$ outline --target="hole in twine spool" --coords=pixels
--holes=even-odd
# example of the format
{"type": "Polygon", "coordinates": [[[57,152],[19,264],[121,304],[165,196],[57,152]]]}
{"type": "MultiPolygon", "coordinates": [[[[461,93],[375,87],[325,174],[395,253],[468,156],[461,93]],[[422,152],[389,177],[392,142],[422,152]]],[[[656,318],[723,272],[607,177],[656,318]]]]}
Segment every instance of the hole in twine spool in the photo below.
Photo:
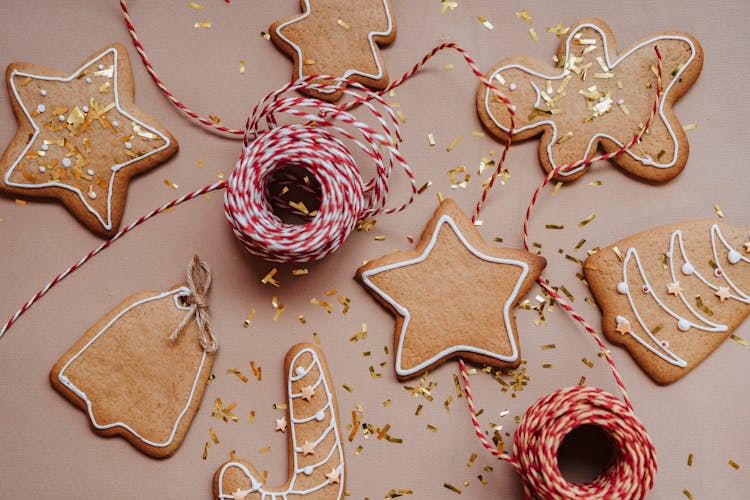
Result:
{"type": "Polygon", "coordinates": [[[558,466],[563,476],[571,483],[584,483],[592,481],[606,470],[611,464],[620,458],[616,456],[617,452],[608,436],[600,427],[584,424],[574,429],[565,436],[558,450],[558,466]]]}
{"type": "Polygon", "coordinates": [[[246,125],[244,146],[239,159],[227,182],[224,209],[235,235],[249,252],[270,261],[283,262],[307,262],[321,259],[338,249],[360,220],[381,213],[387,214],[400,211],[411,203],[416,192],[416,184],[411,170],[397,149],[400,135],[396,116],[384,100],[355,82],[348,82],[349,87],[342,92],[355,98],[348,108],[360,106],[375,118],[376,124],[371,126],[355,116],[345,107],[306,97],[282,97],[293,90],[329,88],[322,84],[312,83],[306,77],[266,96],[254,109],[246,125]],[[400,207],[385,209],[388,192],[388,181],[395,166],[403,168],[411,185],[411,198],[400,207]],[[290,199],[278,195],[291,184],[320,201],[315,216],[309,217],[316,209],[305,206],[309,215],[289,204],[290,199]],[[365,182],[348,145],[374,163],[374,177],[365,182]],[[275,114],[286,114],[302,122],[278,125],[275,114]],[[311,180],[310,186],[297,180],[303,171],[311,180]],[[296,219],[287,216],[290,212],[304,218],[296,219]]]}
{"type": "Polygon", "coordinates": [[[320,184],[316,177],[308,170],[298,165],[285,165],[274,172],[268,185],[266,196],[270,200],[274,214],[287,224],[304,224],[317,214],[320,207],[321,191],[320,184]]]}
{"type": "Polygon", "coordinates": [[[654,448],[645,428],[622,400],[598,388],[577,386],[558,390],[541,398],[527,410],[514,435],[513,456],[510,460],[519,472],[527,497],[549,499],[630,499],[643,498],[653,485],[656,468],[654,448]],[[571,483],[562,476],[559,466],[559,451],[564,438],[583,425],[593,426],[606,435],[611,447],[610,460],[603,472],[590,481],[583,483],[571,483]]]}

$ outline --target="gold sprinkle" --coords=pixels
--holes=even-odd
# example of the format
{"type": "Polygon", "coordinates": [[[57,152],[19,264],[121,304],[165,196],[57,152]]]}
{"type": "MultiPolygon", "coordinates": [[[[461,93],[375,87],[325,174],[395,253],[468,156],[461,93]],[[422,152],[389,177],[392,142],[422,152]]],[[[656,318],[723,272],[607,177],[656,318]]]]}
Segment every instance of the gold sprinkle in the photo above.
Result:
{"type": "Polygon", "coordinates": [[[624,261],[624,257],[620,250],[617,246],[614,246],[612,249],[613,251],[617,256],[621,262],[624,261]]]}
{"type": "Polygon", "coordinates": [[[303,268],[299,269],[293,269],[292,271],[292,275],[297,276],[304,275],[308,275],[309,273],[309,269],[307,268],[303,268]]]}
{"type": "Polygon", "coordinates": [[[419,404],[416,409],[415,412],[415,416],[419,416],[423,408],[423,405],[421,404],[419,404]]]}
{"type": "Polygon", "coordinates": [[[217,124],[221,124],[222,123],[222,119],[216,115],[212,114],[208,114],[209,118],[217,124]]]}
{"type": "Polygon", "coordinates": [[[347,30],[350,30],[351,27],[350,24],[339,18],[338,20],[337,18],[337,24],[341,27],[347,30]]]}
{"type": "MultiPolygon", "coordinates": [[[[359,455],[363,450],[363,446],[361,445],[360,445],[355,449],[354,454],[355,456],[359,455]]],[[[350,495],[346,495],[344,496],[348,496],[350,495]]]]}
{"type": "Polygon", "coordinates": [[[547,229],[561,230],[564,229],[564,225],[556,224],[546,224],[545,227],[547,229]]]}
{"type": "MultiPolygon", "coordinates": [[[[252,424],[256,423],[255,422],[256,412],[255,410],[251,410],[249,414],[249,422],[252,424]]],[[[235,451],[231,452],[234,453],[234,452],[235,451]]]]}
{"type": "Polygon", "coordinates": [[[694,498],[692,494],[689,490],[685,489],[682,490],[683,495],[689,499],[690,500],[694,500],[694,498]]]}
{"type": "Polygon", "coordinates": [[[280,410],[284,410],[288,409],[288,405],[285,403],[274,403],[273,405],[273,409],[280,410]]]}
{"type": "Polygon", "coordinates": [[[575,132],[569,131],[555,141],[555,144],[560,144],[565,142],[573,137],[574,133],[575,132]]]}
{"type": "Polygon", "coordinates": [[[218,438],[213,429],[214,428],[209,428],[208,431],[210,435],[213,442],[218,445],[220,442],[218,438]]]}
{"type": "Polygon", "coordinates": [[[202,455],[202,459],[205,460],[207,459],[207,455],[208,449],[210,446],[210,442],[206,441],[204,445],[204,447],[202,455]]]}
{"type": "Polygon", "coordinates": [[[271,450],[271,446],[266,446],[259,449],[260,454],[262,454],[269,453],[271,450]]]}
{"type": "Polygon", "coordinates": [[[563,185],[563,183],[562,181],[558,181],[556,185],[554,187],[552,191],[552,195],[554,195],[558,193],[563,185]]]}
{"type": "Polygon", "coordinates": [[[376,241],[384,241],[386,240],[386,236],[384,235],[378,235],[374,237],[375,242],[376,241]]]}
{"type": "Polygon", "coordinates": [[[429,180],[428,180],[417,190],[417,194],[421,194],[420,195],[429,188],[432,184],[433,183],[429,180]]]}
{"type": "Polygon", "coordinates": [[[240,74],[244,74],[246,69],[245,66],[245,61],[241,59],[239,62],[239,70],[240,74]]]}
{"type": "Polygon", "coordinates": [[[565,254],[565,258],[568,260],[573,262],[579,265],[583,265],[583,261],[574,256],[567,254],[565,254]]]}
{"type": "Polygon", "coordinates": [[[579,381],[578,385],[581,386],[585,385],[586,379],[586,377],[585,376],[581,376],[579,380],[579,381]]]}
{"type": "Polygon", "coordinates": [[[248,378],[236,368],[232,368],[234,369],[227,369],[226,373],[233,374],[236,376],[244,383],[248,382],[248,378]]]}
{"type": "Polygon", "coordinates": [[[257,381],[262,381],[262,371],[261,367],[255,365],[254,359],[250,361],[250,366],[253,373],[257,381]]]}
{"type": "Polygon", "coordinates": [[[530,14],[527,10],[524,9],[515,13],[516,18],[524,21],[529,25],[533,24],[532,23],[532,18],[530,14]]]}
{"type": "Polygon", "coordinates": [[[211,28],[212,24],[211,22],[195,22],[194,27],[194,28],[198,29],[211,28]]]}
{"type": "Polygon", "coordinates": [[[561,22],[558,22],[556,26],[548,26],[545,30],[549,33],[554,33],[558,38],[562,38],[562,34],[563,35],[567,34],[570,29],[569,27],[563,27],[561,22]]]}
{"type": "Polygon", "coordinates": [[[698,128],[698,126],[696,123],[693,123],[683,126],[683,130],[685,131],[689,131],[694,130],[698,128]]]}
{"type": "Polygon", "coordinates": [[[738,470],[741,468],[740,465],[733,460],[729,459],[728,462],[729,465],[736,470],[738,470]]]}
{"type": "Polygon", "coordinates": [[[351,342],[357,342],[366,338],[367,338],[368,334],[368,330],[367,325],[366,323],[362,323],[361,330],[355,334],[350,337],[349,340],[351,342]]]}
{"type": "Polygon", "coordinates": [[[693,453],[689,453],[687,460],[687,464],[688,466],[692,466],[693,464],[693,460],[694,456],[693,453]]]}
{"type": "Polygon", "coordinates": [[[444,200],[444,198],[441,192],[438,192],[436,196],[439,202],[442,203],[444,200]]]}
{"type": "Polygon", "coordinates": [[[492,30],[495,28],[494,27],[491,22],[487,20],[484,16],[478,15],[480,16],[477,16],[478,21],[488,30],[492,30]]]}
{"type": "Polygon", "coordinates": [[[450,70],[454,69],[454,65],[452,64],[446,64],[444,67],[445,70],[450,70]]]}
{"type": "Polygon", "coordinates": [[[431,146],[435,146],[436,145],[433,133],[428,133],[427,136],[428,140],[428,144],[431,146]]]}
{"type": "Polygon", "coordinates": [[[316,345],[320,345],[321,344],[318,332],[313,332],[313,335],[314,341],[316,345]]]}
{"type": "Polygon", "coordinates": [[[734,334],[730,335],[730,338],[741,345],[748,347],[748,342],[742,338],[734,334]]]}
{"type": "Polygon", "coordinates": [[[30,77],[26,77],[20,82],[20,86],[24,86],[25,87],[30,81],[31,83],[32,78],[30,77]]]}
{"type": "Polygon", "coordinates": [[[19,199],[15,199],[15,204],[18,205],[23,206],[27,204],[28,203],[24,200],[19,199]]]}
{"type": "Polygon", "coordinates": [[[585,357],[584,356],[581,360],[584,364],[590,368],[593,368],[593,363],[585,357]]]}
{"type": "Polygon", "coordinates": [[[446,150],[450,153],[461,140],[462,139],[462,135],[457,135],[451,142],[447,147],[446,150]]]}
{"type": "Polygon", "coordinates": [[[260,32],[260,36],[266,40],[270,40],[271,39],[270,34],[262,31],[260,32]]]}
{"type": "Polygon", "coordinates": [[[713,316],[714,312],[706,305],[704,303],[701,296],[700,295],[696,295],[695,297],[695,301],[698,308],[702,310],[705,314],[709,316],[713,316]]]}
{"type": "Polygon", "coordinates": [[[347,384],[343,384],[342,386],[347,392],[352,393],[353,391],[352,387],[347,384]]]}
{"type": "Polygon", "coordinates": [[[477,137],[485,137],[485,136],[484,132],[478,131],[472,131],[472,136],[477,137]]]}
{"type": "Polygon", "coordinates": [[[578,226],[580,227],[584,227],[585,226],[593,220],[596,216],[596,214],[595,213],[591,213],[591,214],[579,222],[578,226]]]}
{"type": "Polygon", "coordinates": [[[243,324],[243,325],[246,329],[250,324],[250,323],[255,316],[256,312],[254,308],[249,311],[249,312],[243,324]]]}
{"type": "Polygon", "coordinates": [[[402,123],[406,123],[407,121],[407,120],[405,116],[400,109],[396,109],[396,114],[401,122],[402,123]]]}
{"type": "Polygon", "coordinates": [[[714,207],[716,214],[719,218],[723,218],[724,216],[723,212],[721,208],[718,204],[715,204],[714,207]]]}
{"type": "Polygon", "coordinates": [[[460,489],[455,486],[454,486],[451,484],[446,482],[443,486],[447,489],[454,492],[454,493],[461,494],[462,492],[460,489]]]}
{"type": "Polygon", "coordinates": [[[188,6],[193,9],[198,10],[203,10],[204,6],[195,2],[189,2],[188,6]]]}
{"type": "Polygon", "coordinates": [[[618,101],[618,105],[622,111],[626,116],[630,116],[630,112],[628,108],[623,101],[623,103],[619,103],[618,101]]]}
{"type": "Polygon", "coordinates": [[[264,278],[261,279],[261,283],[264,284],[270,284],[276,287],[280,287],[280,283],[276,280],[273,277],[277,274],[277,270],[278,271],[276,267],[274,267],[266,274],[264,278]]]}
{"type": "Polygon", "coordinates": [[[458,2],[454,0],[441,0],[441,14],[445,14],[448,10],[453,10],[457,8],[458,6],[458,2]]]}
{"type": "Polygon", "coordinates": [[[542,351],[543,350],[547,350],[554,349],[556,348],[556,344],[548,344],[541,346],[542,351]]]}
{"type": "Polygon", "coordinates": [[[427,424],[426,427],[426,429],[432,432],[438,432],[438,428],[433,426],[434,425],[427,424]]]}
{"type": "Polygon", "coordinates": [[[530,36],[533,41],[536,42],[539,40],[538,36],[535,31],[533,27],[532,27],[528,29],[528,31],[530,36]]]}
{"type": "Polygon", "coordinates": [[[401,496],[408,495],[412,495],[413,491],[412,490],[404,489],[391,489],[385,496],[386,499],[396,498],[401,496]]]}
{"type": "Polygon", "coordinates": [[[551,368],[552,366],[552,364],[550,363],[546,363],[542,365],[542,368],[551,368]]]}
{"type": "MultiPolygon", "coordinates": [[[[584,299],[585,302],[593,307],[593,308],[598,309],[598,306],[595,300],[591,297],[586,296],[584,299]]],[[[657,332],[652,332],[655,333],[657,332]]]]}

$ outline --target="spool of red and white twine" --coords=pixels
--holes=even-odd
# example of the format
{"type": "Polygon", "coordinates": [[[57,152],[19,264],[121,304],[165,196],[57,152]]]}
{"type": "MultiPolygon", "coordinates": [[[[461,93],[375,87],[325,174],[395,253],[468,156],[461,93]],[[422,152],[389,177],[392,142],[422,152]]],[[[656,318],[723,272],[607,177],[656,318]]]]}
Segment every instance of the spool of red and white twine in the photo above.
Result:
{"type": "MultiPolygon", "coordinates": [[[[159,213],[211,191],[226,188],[225,212],[236,235],[249,251],[270,260],[315,260],[331,253],[340,245],[360,218],[402,210],[410,203],[416,190],[413,175],[398,151],[399,129],[392,111],[380,96],[408,79],[439,51],[453,49],[459,52],[477,78],[505,104],[511,117],[511,131],[496,169],[481,195],[473,215],[475,220],[503,165],[512,138],[514,107],[496,86],[487,80],[467,53],[454,42],[438,45],[410,70],[384,90],[377,93],[368,91],[355,82],[345,82],[352,88],[345,91],[353,100],[340,107],[308,98],[283,96],[288,92],[306,88],[321,88],[320,76],[303,78],[267,95],[254,109],[244,131],[225,127],[192,111],[169,91],[155,72],[136,33],[125,3],[120,0],[122,13],[136,48],[153,80],[168,99],[187,116],[219,132],[244,136],[244,149],[228,181],[218,182],[182,196],[138,218],[56,277],[26,302],[0,329],[0,338],[15,321],[52,287],[131,230],[159,213]],[[320,206],[318,215],[305,225],[285,225],[271,210],[278,200],[268,188],[275,174],[290,165],[301,166],[314,175],[320,184],[320,206]],[[411,199],[398,208],[384,209],[388,191],[387,181],[395,165],[406,171],[412,188],[411,199]],[[351,141],[375,162],[376,174],[369,182],[363,182],[358,166],[342,141],[351,141]],[[357,120],[348,110],[361,104],[371,111],[379,125],[380,132],[357,120]],[[277,125],[276,114],[287,114],[301,120],[302,124],[277,125]],[[371,101],[383,107],[385,113],[380,112],[371,101]],[[261,120],[269,127],[262,130],[261,120]]],[[[459,360],[469,410],[477,438],[491,454],[512,464],[520,475],[526,498],[557,499],[641,499],[652,488],[656,471],[655,450],[646,430],[636,416],[624,384],[606,347],[596,331],[542,278],[538,279],[540,286],[589,333],[601,350],[623,395],[622,400],[600,389],[583,386],[560,389],[543,397],[528,409],[515,432],[512,455],[497,449],[486,438],[477,417],[467,371],[463,362],[459,360]],[[615,451],[608,468],[591,483],[572,484],[561,475],[557,460],[558,450],[565,436],[581,425],[596,425],[609,437],[615,451]]],[[[649,127],[656,112],[661,93],[662,59],[657,47],[658,79],[656,97],[650,118],[631,141],[612,152],[558,167],[548,174],[532,196],[523,224],[524,246],[528,251],[528,220],[541,191],[558,172],[618,155],[637,142],[649,127]]]]}

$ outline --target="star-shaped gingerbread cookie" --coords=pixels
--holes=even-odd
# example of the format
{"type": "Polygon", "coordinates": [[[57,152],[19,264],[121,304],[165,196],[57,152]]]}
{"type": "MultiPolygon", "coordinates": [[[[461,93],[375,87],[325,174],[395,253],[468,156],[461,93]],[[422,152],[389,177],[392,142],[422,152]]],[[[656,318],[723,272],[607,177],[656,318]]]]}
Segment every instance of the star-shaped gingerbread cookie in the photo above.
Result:
{"type": "MultiPolygon", "coordinates": [[[[703,61],[702,46],[689,34],[678,32],[663,32],[646,37],[623,51],[618,51],[614,35],[607,24],[597,18],[586,18],[573,25],[562,40],[557,56],[558,67],[532,57],[515,57],[504,60],[488,72],[487,77],[501,87],[516,108],[514,140],[522,140],[542,134],[539,150],[540,161],[548,172],[560,166],[595,155],[599,147],[610,152],[631,141],[635,133],[640,131],[650,114],[656,97],[657,73],[657,58],[654,47],[661,51],[663,66],[663,95],[658,105],[658,111],[647,134],[623,153],[611,159],[632,174],[650,181],[667,181],[679,174],[687,163],[689,146],[686,134],[672,109],[673,103],[691,87],[701,72],[703,61]]],[[[480,118],[491,133],[503,139],[507,138],[510,125],[509,114],[504,104],[494,99],[486,87],[480,86],[477,96],[477,107],[480,118]]],[[[558,174],[557,180],[574,180],[585,173],[587,166],[581,166],[558,174]]]]}
{"type": "Polygon", "coordinates": [[[427,226],[414,250],[393,253],[371,261],[358,269],[357,276],[373,295],[396,316],[395,335],[395,370],[400,381],[417,376],[448,359],[460,356],[476,362],[498,367],[516,367],[521,360],[513,308],[535,282],[546,264],[545,258],[520,250],[490,245],[485,242],[471,221],[452,199],[444,199],[427,226]]]}
{"type": "Polygon", "coordinates": [[[122,45],[114,44],[94,53],[72,74],[29,63],[14,63],[9,65],[6,74],[11,103],[18,121],[18,130],[0,160],[0,189],[20,196],[54,198],[59,200],[88,228],[103,236],[112,236],[117,230],[121,220],[130,178],[164,161],[178,151],[175,139],[154,120],[135,106],[132,72],[126,49],[122,45]]]}
{"type": "MultiPolygon", "coordinates": [[[[358,0],[355,5],[349,0],[300,0],[302,14],[275,22],[269,29],[271,40],[284,52],[294,60],[293,80],[310,75],[328,75],[353,80],[374,89],[384,89],[388,83],[388,74],[378,46],[391,43],[396,38],[396,28],[390,0],[358,0]]],[[[307,91],[308,95],[335,102],[343,93],[338,91],[307,91]]]]}

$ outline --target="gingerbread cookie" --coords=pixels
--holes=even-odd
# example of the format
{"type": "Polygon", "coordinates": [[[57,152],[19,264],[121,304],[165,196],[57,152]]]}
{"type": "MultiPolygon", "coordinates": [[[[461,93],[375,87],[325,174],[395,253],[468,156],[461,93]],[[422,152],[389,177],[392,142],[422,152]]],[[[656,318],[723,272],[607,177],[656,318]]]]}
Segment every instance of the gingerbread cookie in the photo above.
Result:
{"type": "Polygon", "coordinates": [[[448,198],[442,202],[413,250],[393,253],[371,261],[358,269],[357,276],[378,301],[396,316],[394,339],[395,349],[395,370],[400,381],[415,377],[451,358],[462,357],[476,362],[498,367],[517,367],[521,360],[513,308],[531,287],[546,265],[545,258],[520,250],[489,245],[485,242],[474,225],[453,200],[448,198]]]}
{"type": "Polygon", "coordinates": [[[18,122],[18,130],[0,160],[0,190],[24,197],[57,198],[85,225],[95,233],[108,237],[116,233],[122,217],[130,178],[164,161],[177,152],[176,140],[154,120],[135,106],[132,72],[126,49],[121,44],[114,44],[94,53],[72,74],[29,63],[13,63],[8,66],[6,74],[10,100],[18,122]]]}
{"type": "Polygon", "coordinates": [[[131,296],[97,322],[57,361],[50,374],[50,382],[54,388],[88,415],[90,425],[95,432],[103,436],[120,435],[142,452],[158,458],[165,458],[173,454],[181,444],[201,401],[210,373],[216,347],[206,309],[205,295],[210,280],[204,279],[205,263],[195,262],[190,285],[178,285],[165,292],[142,292],[131,296]]]}
{"type": "MultiPolygon", "coordinates": [[[[679,174],[687,162],[689,149],[687,137],[672,108],[673,103],[688,90],[699,76],[703,63],[703,51],[697,40],[689,34],[678,32],[665,32],[646,37],[623,51],[618,51],[614,35],[607,24],[597,18],[587,18],[573,24],[557,53],[558,68],[531,57],[517,57],[504,60],[486,74],[489,79],[500,86],[516,108],[514,140],[522,140],[542,134],[539,150],[540,161],[548,172],[560,166],[594,155],[599,147],[610,153],[630,141],[650,115],[656,95],[657,76],[655,46],[661,51],[663,64],[663,95],[648,133],[643,135],[640,141],[612,160],[629,173],[650,181],[667,181],[679,174]]],[[[508,111],[504,104],[494,99],[486,87],[480,86],[477,96],[477,108],[483,124],[496,136],[506,140],[510,124],[508,111]]],[[[584,174],[589,166],[582,166],[559,173],[556,178],[563,181],[573,180],[584,174]]]]}
{"type": "Polygon", "coordinates": [[[688,373],[721,344],[740,324],[750,312],[750,228],[742,229],[708,220],[695,220],[660,227],[629,237],[601,250],[585,261],[585,276],[603,312],[602,322],[604,333],[613,342],[624,345],[642,368],[658,383],[667,384],[675,381],[688,373]]]}
{"type": "MultiPolygon", "coordinates": [[[[391,43],[396,38],[396,28],[390,0],[358,0],[354,2],[347,0],[300,0],[303,14],[274,22],[269,29],[271,39],[277,47],[294,60],[293,80],[310,75],[328,75],[355,81],[374,89],[384,89],[388,84],[388,74],[378,46],[391,43]]],[[[332,89],[324,91],[305,91],[311,96],[335,102],[343,93],[332,89]]]]}
{"type": "Polygon", "coordinates": [[[333,383],[322,351],[314,345],[305,343],[293,346],[286,355],[285,366],[288,403],[288,421],[280,418],[276,422],[276,429],[288,433],[289,477],[285,485],[277,488],[268,488],[258,480],[261,476],[251,463],[244,460],[234,460],[224,463],[214,474],[214,494],[217,499],[248,500],[259,500],[269,498],[289,499],[306,498],[321,500],[337,500],[344,497],[345,487],[345,463],[339,424],[340,420],[333,383]]]}

